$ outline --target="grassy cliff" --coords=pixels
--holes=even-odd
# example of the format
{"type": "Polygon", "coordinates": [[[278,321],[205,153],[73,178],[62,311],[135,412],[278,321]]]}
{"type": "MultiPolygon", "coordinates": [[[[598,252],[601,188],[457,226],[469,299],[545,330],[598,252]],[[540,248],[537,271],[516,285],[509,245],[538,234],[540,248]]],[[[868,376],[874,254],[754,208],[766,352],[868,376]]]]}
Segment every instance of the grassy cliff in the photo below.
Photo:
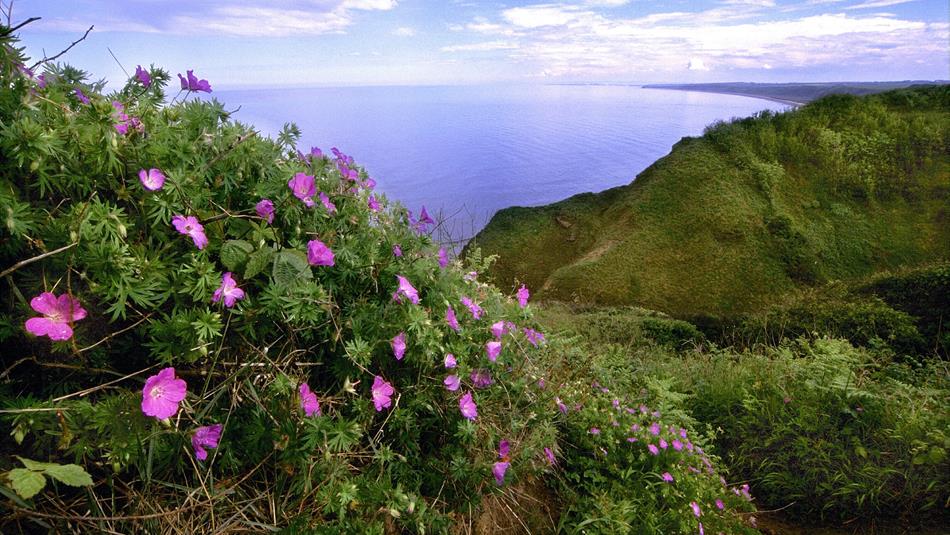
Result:
{"type": "Polygon", "coordinates": [[[533,208],[515,207],[499,211],[469,245],[498,257],[492,276],[503,289],[521,281],[545,298],[612,305],[633,304],[683,316],[739,313],[757,309],[789,291],[834,280],[846,280],[950,256],[950,85],[907,89],[863,97],[840,95],[825,97],[797,110],[779,114],[766,112],[751,118],[711,125],[700,138],[683,138],[668,155],[640,174],[631,184],[595,194],[581,194],[551,205],[533,208]]]}

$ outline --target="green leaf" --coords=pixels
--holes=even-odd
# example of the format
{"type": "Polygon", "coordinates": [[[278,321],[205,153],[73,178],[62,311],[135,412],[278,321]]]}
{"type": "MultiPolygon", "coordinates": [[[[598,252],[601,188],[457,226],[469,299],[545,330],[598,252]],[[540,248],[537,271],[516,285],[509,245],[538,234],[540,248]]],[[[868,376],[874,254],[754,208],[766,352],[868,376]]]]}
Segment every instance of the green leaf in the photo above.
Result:
{"type": "Polygon", "coordinates": [[[17,468],[6,473],[7,478],[18,495],[25,499],[29,499],[37,494],[45,487],[46,481],[42,474],[25,468],[17,468]]]}
{"type": "Polygon", "coordinates": [[[93,483],[91,476],[81,467],[75,464],[67,464],[65,465],[52,465],[45,470],[45,474],[54,479],[69,486],[91,486],[93,483]]]}
{"type": "Polygon", "coordinates": [[[264,271],[273,256],[273,251],[269,246],[261,249],[251,254],[248,260],[244,275],[244,279],[248,279],[264,271]]]}
{"type": "Polygon", "coordinates": [[[16,456],[27,469],[34,471],[44,471],[53,466],[58,466],[52,463],[47,463],[36,461],[18,456],[16,456]]]}
{"type": "Polygon", "coordinates": [[[220,259],[222,263],[229,271],[236,272],[247,262],[249,256],[254,250],[253,246],[248,242],[241,240],[228,240],[222,245],[220,253],[220,259]]]}
{"type": "Polygon", "coordinates": [[[305,253],[295,250],[284,250],[275,254],[274,259],[272,275],[276,284],[285,286],[290,285],[300,280],[308,280],[312,278],[312,272],[305,253]]]}

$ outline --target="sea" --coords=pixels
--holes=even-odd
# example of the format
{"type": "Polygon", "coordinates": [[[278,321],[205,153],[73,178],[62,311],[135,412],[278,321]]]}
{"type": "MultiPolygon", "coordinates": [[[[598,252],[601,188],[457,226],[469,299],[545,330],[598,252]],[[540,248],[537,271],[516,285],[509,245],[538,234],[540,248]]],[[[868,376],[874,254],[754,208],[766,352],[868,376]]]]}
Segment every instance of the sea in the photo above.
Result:
{"type": "Polygon", "coordinates": [[[301,130],[300,148],[319,147],[327,154],[333,146],[350,155],[378,182],[377,189],[416,213],[423,206],[441,221],[440,240],[463,242],[479,231],[496,211],[506,207],[545,205],[584,192],[595,192],[630,183],[638,173],[669,152],[673,144],[685,136],[698,136],[712,122],[751,115],[762,110],[784,111],[789,105],[767,100],[733,95],[644,88],[632,85],[521,85],[517,86],[459,86],[337,87],[221,90],[213,95],[230,110],[237,110],[233,119],[255,126],[263,135],[275,136],[286,122],[294,122],[301,130]]]}

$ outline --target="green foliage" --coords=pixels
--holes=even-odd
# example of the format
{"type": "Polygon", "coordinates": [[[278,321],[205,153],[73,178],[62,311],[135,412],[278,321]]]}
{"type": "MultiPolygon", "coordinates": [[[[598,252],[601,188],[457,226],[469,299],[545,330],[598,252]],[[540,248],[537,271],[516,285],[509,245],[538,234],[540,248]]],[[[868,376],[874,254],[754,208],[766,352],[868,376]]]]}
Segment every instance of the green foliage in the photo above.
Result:
{"type": "Polygon", "coordinates": [[[594,194],[583,194],[546,206],[500,210],[472,243],[498,258],[491,275],[502,288],[523,281],[543,298],[611,306],[636,305],[685,318],[705,314],[730,318],[767,307],[789,292],[838,280],[852,280],[882,272],[950,259],[950,228],[947,211],[950,189],[950,85],[913,88],[863,97],[832,95],[785,113],[764,112],[752,117],[709,125],[701,138],[683,138],[668,155],[640,174],[631,184],[594,194]]]}
{"type": "MultiPolygon", "coordinates": [[[[543,472],[542,447],[555,444],[554,412],[548,410],[553,392],[537,388],[535,378],[544,375],[531,355],[536,351],[519,326],[505,335],[497,363],[489,362],[484,351],[496,320],[531,327],[531,314],[495,288],[464,274],[488,269],[488,259],[439,267],[436,242],[411,228],[407,211],[375,191],[367,173],[344,154],[300,157],[295,144],[301,133],[291,124],[274,141],[231,119],[220,102],[182,95],[166,105],[164,94],[169,75],[153,66],[150,88],[133,78],[121,90],[107,95],[75,68],[46,65],[44,88],[19,68],[25,61],[8,37],[1,38],[0,79],[0,268],[15,267],[0,283],[0,335],[4,381],[0,402],[13,433],[4,433],[2,451],[75,464],[25,462],[26,468],[7,466],[2,483],[32,501],[31,508],[93,516],[82,529],[102,529],[93,517],[150,517],[157,507],[182,513],[160,521],[181,522],[181,530],[277,529],[441,532],[476,513],[482,500],[543,472]],[[45,291],[77,298],[88,315],[70,323],[73,333],[65,342],[31,335],[23,323],[38,315],[29,301],[45,291]],[[161,421],[143,414],[143,381],[169,365],[188,386],[175,417],[161,421]],[[297,173],[314,177],[315,187],[335,204],[335,211],[305,205],[287,186],[297,173]],[[191,445],[197,428],[221,423],[224,434],[202,462],[191,445]],[[512,443],[511,466],[503,488],[495,485],[490,472],[502,437],[512,443]],[[209,242],[201,249],[171,224],[176,215],[196,217],[209,242]],[[334,266],[313,266],[307,259],[308,242],[319,239],[335,252],[334,266]],[[231,307],[214,297],[228,271],[245,295],[231,307]],[[298,388],[306,382],[322,403],[320,416],[305,417],[298,388]],[[395,388],[389,407],[375,407],[371,387],[377,377],[395,388]],[[406,277],[419,292],[419,304],[395,298],[397,275],[406,277]],[[139,171],[155,168],[167,177],[163,187],[151,192],[139,181],[139,171]],[[44,490],[46,478],[91,488],[64,501],[61,489],[44,490]],[[463,417],[458,406],[462,392],[472,392],[479,411],[475,422],[463,417]],[[408,349],[402,361],[395,358],[389,340],[405,331],[408,349]],[[257,215],[255,205],[265,197],[275,204],[274,224],[257,215]],[[123,133],[115,126],[122,120],[115,102],[142,126],[123,133]],[[493,385],[475,389],[470,375],[478,369],[491,373],[493,385]],[[482,319],[473,318],[459,301],[465,295],[485,309],[482,319]],[[444,320],[447,307],[456,307],[462,329],[454,332],[444,320]],[[461,391],[448,391],[442,382],[450,372],[461,377],[461,391]],[[442,363],[446,352],[455,354],[459,367],[447,371],[442,363]],[[374,212],[367,203],[372,194],[384,208],[374,212]],[[89,105],[76,98],[76,88],[89,97],[89,105]],[[403,257],[392,256],[394,244],[401,245],[403,257]]],[[[156,526],[131,520],[109,524],[112,531],[150,531],[156,526]]]]}

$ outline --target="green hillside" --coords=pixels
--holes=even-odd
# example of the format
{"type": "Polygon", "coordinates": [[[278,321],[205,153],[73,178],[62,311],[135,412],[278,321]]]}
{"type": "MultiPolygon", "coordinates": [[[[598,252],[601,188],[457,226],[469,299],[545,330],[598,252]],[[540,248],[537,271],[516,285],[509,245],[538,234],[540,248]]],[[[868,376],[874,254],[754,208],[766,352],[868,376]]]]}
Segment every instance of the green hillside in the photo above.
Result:
{"type": "Polygon", "coordinates": [[[683,138],[668,155],[640,174],[631,184],[595,194],[581,194],[551,205],[533,208],[515,207],[499,211],[469,245],[499,258],[491,275],[503,289],[524,282],[541,297],[608,305],[633,304],[682,316],[741,313],[756,309],[791,290],[950,257],[950,86],[910,88],[864,97],[829,95],[797,110],[778,114],[764,112],[755,117],[710,126],[700,138],[683,138]]]}

